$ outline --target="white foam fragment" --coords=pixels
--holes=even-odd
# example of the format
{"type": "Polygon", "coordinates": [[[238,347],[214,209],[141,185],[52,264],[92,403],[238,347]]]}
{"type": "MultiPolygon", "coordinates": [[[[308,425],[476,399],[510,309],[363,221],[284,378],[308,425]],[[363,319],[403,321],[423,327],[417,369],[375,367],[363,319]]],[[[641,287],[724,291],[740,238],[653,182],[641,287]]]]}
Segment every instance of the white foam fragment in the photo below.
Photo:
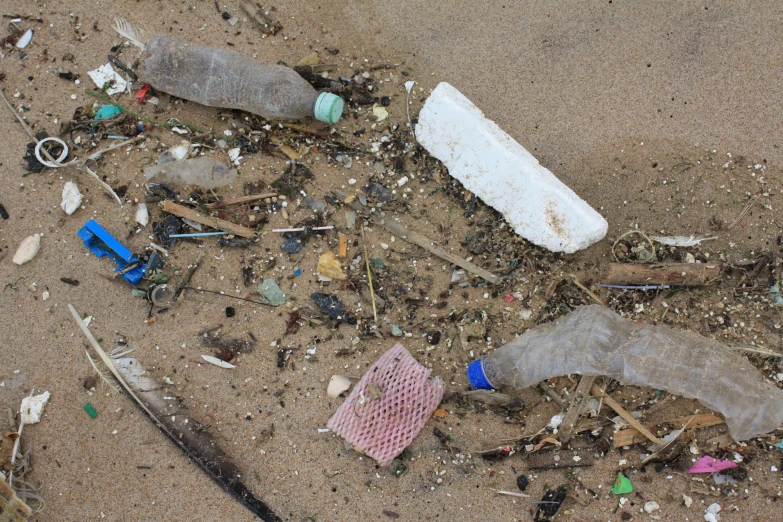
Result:
{"type": "Polygon", "coordinates": [[[25,397],[22,401],[20,409],[21,419],[21,424],[34,424],[39,422],[44,408],[50,397],[50,393],[47,391],[39,395],[25,397]]]}
{"type": "Polygon", "coordinates": [[[451,175],[459,180],[464,186],[502,214],[518,234],[536,244],[557,252],[574,253],[605,237],[608,225],[605,219],[544,167],[523,147],[491,120],[485,118],[482,112],[450,84],[443,82],[435,88],[421,111],[415,137],[429,152],[447,166],[451,175]]]}
{"type": "Polygon", "coordinates": [[[65,183],[63,190],[61,206],[67,215],[72,215],[80,206],[83,200],[83,196],[80,192],[78,187],[74,182],[69,181],[65,183]]]}

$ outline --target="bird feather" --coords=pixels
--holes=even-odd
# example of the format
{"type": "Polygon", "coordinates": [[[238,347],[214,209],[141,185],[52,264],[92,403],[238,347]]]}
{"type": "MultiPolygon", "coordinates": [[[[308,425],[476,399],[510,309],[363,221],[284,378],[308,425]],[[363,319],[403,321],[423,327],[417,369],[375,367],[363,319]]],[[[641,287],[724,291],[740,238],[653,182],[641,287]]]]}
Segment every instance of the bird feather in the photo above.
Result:
{"type": "Polygon", "coordinates": [[[262,501],[256,497],[240,480],[241,474],[229,455],[222,450],[208,433],[194,431],[197,423],[184,414],[184,408],[178,399],[171,397],[165,390],[163,384],[150,377],[139,361],[134,358],[125,357],[113,359],[103,350],[75,308],[69,304],[69,308],[81,330],[87,338],[103,364],[112,374],[120,386],[163,434],[182,450],[194,464],[198,466],[220,486],[240,501],[246,508],[265,522],[281,522],[280,518],[262,501]]]}

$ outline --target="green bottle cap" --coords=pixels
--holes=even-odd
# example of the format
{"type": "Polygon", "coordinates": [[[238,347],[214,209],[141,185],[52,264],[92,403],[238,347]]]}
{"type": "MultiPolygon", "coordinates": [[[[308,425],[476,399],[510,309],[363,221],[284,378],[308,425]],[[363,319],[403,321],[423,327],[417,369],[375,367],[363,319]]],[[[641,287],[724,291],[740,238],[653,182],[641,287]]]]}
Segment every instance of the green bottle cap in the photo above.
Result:
{"type": "Polygon", "coordinates": [[[344,106],[344,100],[339,96],[329,93],[321,93],[316,101],[314,109],[314,118],[320,121],[333,124],[338,122],[342,114],[344,106]]]}

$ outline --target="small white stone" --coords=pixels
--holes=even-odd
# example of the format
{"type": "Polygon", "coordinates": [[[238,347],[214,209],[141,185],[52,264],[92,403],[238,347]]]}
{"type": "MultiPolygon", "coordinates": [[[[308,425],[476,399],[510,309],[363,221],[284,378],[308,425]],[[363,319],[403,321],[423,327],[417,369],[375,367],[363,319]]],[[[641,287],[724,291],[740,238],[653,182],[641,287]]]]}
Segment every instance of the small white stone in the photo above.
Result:
{"type": "Polygon", "coordinates": [[[693,502],[693,500],[690,496],[683,494],[682,499],[683,497],[683,502],[686,508],[690,508],[693,502]]]}
{"type": "Polygon", "coordinates": [[[357,180],[353,178],[352,178],[348,180],[349,185],[355,185],[357,182],[357,180]]]}
{"type": "Polygon", "coordinates": [[[62,199],[61,206],[67,215],[72,215],[79,207],[83,200],[83,196],[80,192],[78,186],[70,181],[65,183],[62,194],[62,199]]]}
{"type": "Polygon", "coordinates": [[[18,265],[21,265],[31,260],[36,256],[40,249],[40,234],[34,234],[36,235],[29,236],[22,241],[13,258],[13,262],[18,265]]]}
{"type": "Polygon", "coordinates": [[[657,502],[653,501],[649,501],[645,503],[643,508],[646,513],[651,513],[659,509],[659,506],[657,502]]]}
{"type": "Polygon", "coordinates": [[[406,176],[404,176],[397,181],[397,185],[400,187],[404,186],[409,180],[410,179],[406,176]]]}

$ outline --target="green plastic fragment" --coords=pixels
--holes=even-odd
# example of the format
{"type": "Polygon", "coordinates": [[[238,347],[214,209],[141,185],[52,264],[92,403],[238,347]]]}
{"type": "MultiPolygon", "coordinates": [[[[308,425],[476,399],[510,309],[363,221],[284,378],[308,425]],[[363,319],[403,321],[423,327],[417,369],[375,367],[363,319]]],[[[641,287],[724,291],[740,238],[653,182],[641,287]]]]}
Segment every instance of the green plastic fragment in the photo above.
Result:
{"type": "Polygon", "coordinates": [[[381,270],[385,268],[385,265],[383,261],[379,258],[373,258],[371,261],[373,268],[378,269],[376,270],[381,270]]]}
{"type": "Polygon", "coordinates": [[[84,410],[88,413],[91,418],[96,418],[98,414],[96,410],[94,409],[90,403],[86,403],[84,406],[84,410]]]}
{"type": "Polygon", "coordinates": [[[622,495],[629,494],[633,492],[633,487],[631,481],[622,473],[618,473],[616,481],[611,489],[611,493],[615,495],[622,495]]]}

